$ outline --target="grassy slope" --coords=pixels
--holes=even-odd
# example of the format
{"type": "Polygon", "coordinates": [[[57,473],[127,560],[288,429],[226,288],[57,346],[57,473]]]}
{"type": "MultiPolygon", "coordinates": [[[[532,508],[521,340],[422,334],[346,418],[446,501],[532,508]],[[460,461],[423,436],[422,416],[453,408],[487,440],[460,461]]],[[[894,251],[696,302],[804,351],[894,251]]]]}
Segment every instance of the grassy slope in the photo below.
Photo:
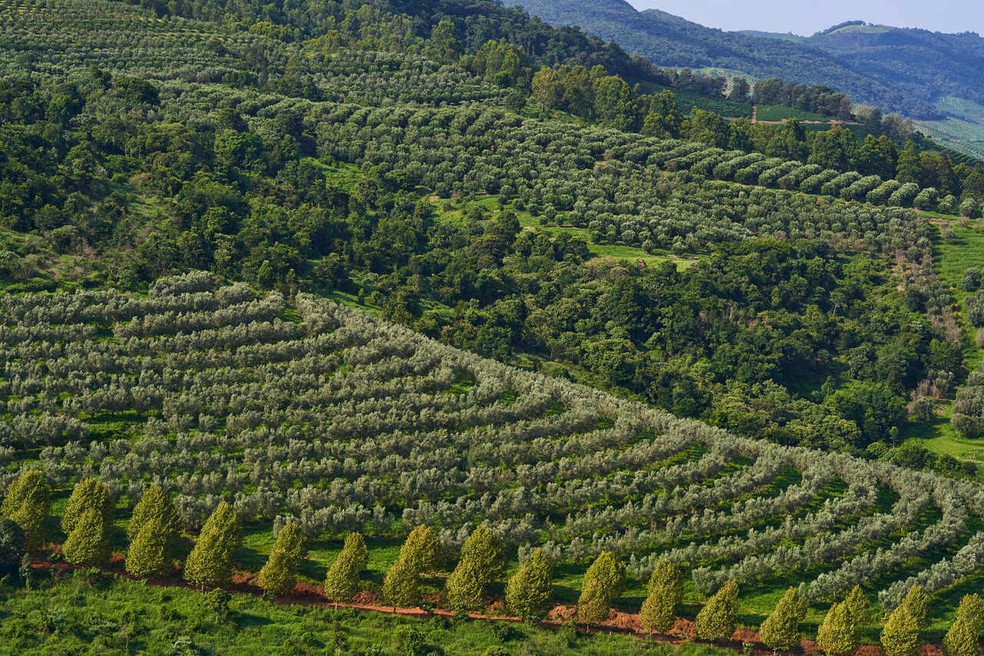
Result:
{"type": "MultiPolygon", "coordinates": [[[[234,595],[230,605],[232,616],[228,621],[218,621],[200,592],[182,588],[163,588],[102,575],[62,574],[58,582],[45,577],[33,590],[4,588],[0,607],[0,639],[12,654],[226,654],[268,656],[318,654],[400,654],[400,634],[412,626],[420,632],[426,645],[448,655],[486,654],[489,647],[502,646],[511,654],[571,654],[626,655],[647,652],[647,644],[636,638],[618,635],[575,636],[567,629],[556,630],[481,621],[420,620],[345,609],[276,604],[248,595],[234,595]]],[[[687,643],[663,653],[679,656],[723,656],[732,652],[687,643]]]]}
{"type": "Polygon", "coordinates": [[[984,106],[971,101],[952,97],[945,97],[936,102],[937,108],[946,113],[948,118],[936,121],[916,121],[917,126],[936,141],[955,150],[980,158],[984,158],[984,106]]]}
{"type": "MultiPolygon", "coordinates": [[[[962,288],[961,282],[965,269],[973,267],[984,268],[984,233],[972,224],[963,225],[953,222],[948,226],[952,231],[952,236],[938,241],[934,254],[934,261],[938,275],[950,288],[961,309],[961,320],[965,334],[965,357],[968,369],[972,370],[979,366],[983,354],[975,343],[976,329],[967,322],[964,301],[967,294],[962,288]]],[[[937,453],[950,455],[959,459],[984,463],[984,440],[963,438],[954,431],[949,420],[950,404],[945,404],[941,417],[929,424],[910,424],[905,437],[917,437],[925,440],[924,445],[937,453]]]]}

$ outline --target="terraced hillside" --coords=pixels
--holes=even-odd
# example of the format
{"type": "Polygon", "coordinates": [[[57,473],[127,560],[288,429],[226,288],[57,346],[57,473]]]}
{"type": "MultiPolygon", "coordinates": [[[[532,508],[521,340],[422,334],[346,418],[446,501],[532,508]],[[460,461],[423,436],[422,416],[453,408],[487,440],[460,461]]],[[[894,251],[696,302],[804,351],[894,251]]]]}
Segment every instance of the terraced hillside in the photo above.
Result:
{"type": "Polygon", "coordinates": [[[443,541],[458,546],[472,526],[486,522],[514,547],[542,546],[557,562],[580,566],[604,549],[628,558],[632,576],[644,578],[658,557],[689,567],[697,590],[710,593],[730,577],[741,581],[746,600],[798,582],[815,605],[839,598],[858,582],[890,609],[915,582],[935,594],[979,582],[979,563],[984,557],[984,494],[978,486],[878,463],[745,439],[565,382],[526,373],[447,347],[359,312],[302,294],[292,305],[276,293],[257,298],[243,285],[218,287],[206,273],[159,280],[146,297],[109,291],[9,296],[0,299],[0,393],[6,412],[0,431],[6,481],[23,466],[39,466],[61,491],[83,477],[98,476],[129,508],[150,482],[171,490],[184,525],[197,527],[220,499],[230,498],[244,520],[268,522],[278,516],[296,516],[311,535],[329,538],[359,529],[374,537],[400,537],[418,523],[440,527],[443,541]]]}

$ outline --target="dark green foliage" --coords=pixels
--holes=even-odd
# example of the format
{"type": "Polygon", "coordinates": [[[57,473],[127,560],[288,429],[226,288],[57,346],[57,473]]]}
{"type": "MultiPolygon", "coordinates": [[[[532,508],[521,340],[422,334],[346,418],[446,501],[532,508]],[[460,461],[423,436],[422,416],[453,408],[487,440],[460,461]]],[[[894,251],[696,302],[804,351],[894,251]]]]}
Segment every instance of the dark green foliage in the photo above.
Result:
{"type": "Polygon", "coordinates": [[[710,598],[697,615],[694,626],[695,637],[702,640],[718,640],[731,638],[737,626],[738,598],[738,586],[734,580],[728,580],[721,589],[710,598]]]}
{"type": "Polygon", "coordinates": [[[284,595],[291,591],[296,583],[298,572],[307,556],[306,538],[300,525],[295,521],[290,521],[278,531],[275,543],[266,562],[257,577],[257,583],[266,593],[274,595],[284,595]]]}
{"type": "Polygon", "coordinates": [[[23,529],[13,520],[5,518],[0,521],[0,576],[16,573],[25,554],[25,537],[23,529]]]}
{"type": "Polygon", "coordinates": [[[44,475],[36,469],[26,469],[9,485],[0,511],[0,515],[17,523],[22,530],[25,546],[30,549],[40,545],[43,537],[42,530],[43,523],[50,513],[50,488],[44,475]]]}
{"type": "Polygon", "coordinates": [[[327,573],[324,585],[324,594],[328,599],[340,601],[347,601],[359,591],[361,576],[368,563],[368,552],[362,534],[353,532],[347,536],[342,550],[333,562],[327,573]]]}
{"type": "Polygon", "coordinates": [[[777,650],[789,650],[799,645],[800,641],[799,624],[805,619],[808,608],[807,602],[798,592],[795,588],[790,588],[760,627],[760,636],[763,643],[770,648],[777,650]]]}
{"type": "Polygon", "coordinates": [[[506,590],[505,600],[507,609],[529,623],[543,620],[550,608],[552,589],[552,568],[550,562],[542,551],[538,549],[533,551],[509,581],[506,590]]]}
{"type": "Polygon", "coordinates": [[[229,503],[221,502],[206,521],[184,566],[184,579],[203,588],[228,583],[231,575],[233,554],[241,542],[241,527],[237,513],[229,503]]]}

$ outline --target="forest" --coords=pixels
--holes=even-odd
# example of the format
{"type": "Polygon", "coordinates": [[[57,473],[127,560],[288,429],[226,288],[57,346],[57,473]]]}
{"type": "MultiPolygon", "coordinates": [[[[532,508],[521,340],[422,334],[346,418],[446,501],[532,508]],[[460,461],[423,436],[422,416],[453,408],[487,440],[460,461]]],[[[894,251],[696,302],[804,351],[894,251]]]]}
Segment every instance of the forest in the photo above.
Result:
{"type": "Polygon", "coordinates": [[[984,380],[978,371],[984,311],[981,270],[962,266],[954,284],[948,257],[978,225],[984,201],[983,165],[916,137],[898,117],[853,116],[849,97],[831,89],[767,80],[724,95],[720,79],[675,75],[573,29],[560,29],[486,1],[253,3],[0,0],[0,429],[4,516],[20,527],[23,552],[73,567],[129,567],[135,543],[156,565],[125,572],[135,576],[186,574],[215,561],[196,553],[217,510],[229,534],[220,578],[186,580],[203,588],[236,583],[232,567],[256,577],[274,553],[291,553],[298,585],[324,585],[348,535],[370,545],[350,591],[385,598],[385,578],[415,527],[426,527],[446,559],[417,573],[434,606],[455,613],[507,598],[513,576],[549,583],[536,608],[576,601],[605,618],[610,607],[675,613],[696,621],[702,608],[741,606],[740,625],[758,627],[781,605],[811,634],[852,593],[884,612],[854,617],[859,638],[873,639],[889,612],[902,607],[936,640],[961,621],[960,594],[979,584],[980,473],[976,459],[925,446],[919,431],[944,430],[972,439],[984,429],[984,380]],[[771,124],[717,114],[712,107],[756,98],[840,117],[843,125],[771,124]],[[493,532],[497,564],[464,567],[472,601],[456,608],[449,588],[467,537],[480,528],[493,532]],[[599,558],[624,565],[626,583],[589,585],[588,566],[599,558]],[[138,508],[152,489],[167,521],[141,533],[138,508]],[[683,592],[646,603],[653,572],[665,574],[683,592]],[[932,617],[910,607],[922,593],[935,601],[932,617]],[[297,544],[275,548],[274,535],[297,534],[297,544]]]}

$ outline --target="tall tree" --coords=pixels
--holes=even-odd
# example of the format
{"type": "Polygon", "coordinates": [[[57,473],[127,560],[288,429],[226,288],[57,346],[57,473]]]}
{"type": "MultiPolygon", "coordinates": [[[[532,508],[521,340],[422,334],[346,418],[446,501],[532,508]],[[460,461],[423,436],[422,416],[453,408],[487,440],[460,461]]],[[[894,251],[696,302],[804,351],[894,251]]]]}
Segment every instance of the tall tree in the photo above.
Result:
{"type": "Polygon", "coordinates": [[[675,615],[675,609],[682,599],[684,579],[678,567],[667,561],[661,560],[655,565],[648,584],[648,594],[642,606],[640,616],[640,622],[643,628],[650,631],[665,632],[672,626],[675,615]]]}
{"type": "Polygon", "coordinates": [[[846,603],[840,602],[833,605],[825,616],[818,630],[817,639],[818,646],[829,656],[848,656],[856,650],[859,644],[858,630],[852,621],[851,614],[846,603]]]}
{"type": "Polygon", "coordinates": [[[699,612],[695,620],[694,628],[696,637],[703,640],[710,640],[729,639],[734,632],[737,624],[738,596],[738,586],[735,580],[728,580],[718,592],[713,595],[699,612]]]}
{"type": "Polygon", "coordinates": [[[144,522],[138,532],[131,541],[126,557],[126,569],[128,573],[137,576],[144,576],[165,575],[169,573],[172,563],[170,555],[175,532],[165,519],[159,516],[155,516],[144,522]]]}
{"type": "Polygon", "coordinates": [[[506,607],[524,620],[530,622],[540,622],[545,616],[549,609],[552,593],[552,569],[551,564],[542,550],[536,548],[508,582],[506,590],[506,607]]]}
{"type": "Polygon", "coordinates": [[[906,142],[898,158],[897,165],[896,180],[902,183],[920,183],[922,176],[922,166],[918,151],[914,142],[910,141],[906,142]]]}
{"type": "Polygon", "coordinates": [[[88,478],[79,482],[74,488],[62,517],[61,526],[66,535],[71,533],[83,514],[90,510],[94,510],[103,517],[105,523],[109,522],[113,507],[113,503],[107,486],[95,478],[88,478]]]}
{"type": "Polygon", "coordinates": [[[294,587],[297,581],[298,572],[307,556],[306,537],[299,523],[295,521],[289,521],[281,528],[276,537],[275,543],[266,562],[258,574],[257,583],[266,593],[273,595],[283,595],[289,593],[294,587]]]}
{"type": "Polygon", "coordinates": [[[87,508],[78,515],[73,523],[73,528],[69,534],[63,546],[63,554],[67,562],[77,565],[92,566],[102,564],[107,560],[109,553],[109,545],[108,526],[104,516],[98,508],[87,508]]]}
{"type": "Polygon", "coordinates": [[[131,541],[135,539],[145,523],[156,518],[160,520],[160,526],[175,534],[179,529],[179,520],[177,512],[167,493],[157,485],[146,488],[140,499],[134,508],[130,521],[127,527],[127,534],[131,541]]]}
{"type": "Polygon", "coordinates": [[[904,604],[897,608],[888,616],[883,629],[880,640],[885,656],[918,656],[921,644],[919,637],[920,629],[919,620],[908,606],[904,604]]]}
{"type": "Polygon", "coordinates": [[[332,564],[327,573],[324,585],[324,594],[329,599],[339,601],[347,601],[358,592],[362,573],[368,564],[368,552],[362,533],[353,532],[347,536],[342,550],[332,564]]]}
{"type": "Polygon", "coordinates": [[[984,625],[984,604],[978,594],[964,596],[961,600],[954,622],[944,638],[943,644],[945,656],[978,656],[980,652],[979,642],[984,625]]]}
{"type": "Polygon", "coordinates": [[[23,530],[25,547],[29,549],[40,546],[43,536],[42,527],[51,509],[50,487],[44,475],[37,469],[25,469],[9,487],[0,510],[0,515],[13,521],[23,530]]]}
{"type": "Polygon", "coordinates": [[[501,538],[489,528],[483,525],[475,529],[463,545],[461,553],[461,561],[468,561],[475,566],[484,587],[501,578],[505,567],[504,550],[501,538]]]}
{"type": "Polygon", "coordinates": [[[419,580],[418,569],[406,558],[400,557],[393,563],[384,576],[383,587],[383,598],[385,602],[394,606],[407,607],[415,606],[420,603],[419,580]]]}
{"type": "Polygon", "coordinates": [[[191,552],[188,557],[184,569],[184,579],[201,587],[221,585],[228,582],[231,576],[233,555],[241,542],[241,527],[237,513],[229,503],[221,502],[206,521],[191,552]]]}
{"type": "Polygon", "coordinates": [[[484,582],[485,576],[474,561],[462,558],[446,582],[446,596],[449,607],[456,611],[481,610],[485,605],[487,600],[484,582]]]}
{"type": "Polygon", "coordinates": [[[795,588],[790,588],[761,626],[760,631],[761,640],[767,646],[775,650],[788,650],[798,646],[800,641],[799,624],[805,619],[808,608],[807,602],[795,588]]]}

